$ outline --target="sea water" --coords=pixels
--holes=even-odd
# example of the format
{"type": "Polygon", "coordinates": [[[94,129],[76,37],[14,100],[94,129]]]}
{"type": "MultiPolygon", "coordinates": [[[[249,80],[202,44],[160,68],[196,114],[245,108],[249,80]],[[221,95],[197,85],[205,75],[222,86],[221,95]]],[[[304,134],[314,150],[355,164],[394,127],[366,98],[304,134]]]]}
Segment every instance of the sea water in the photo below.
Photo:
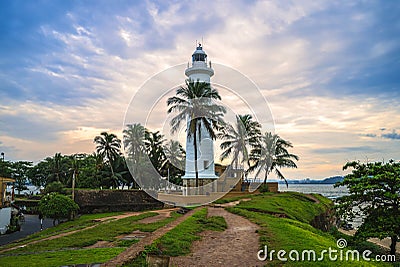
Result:
{"type": "Polygon", "coordinates": [[[291,191],[309,194],[311,193],[320,194],[325,197],[332,199],[332,200],[348,194],[348,189],[345,187],[337,187],[335,188],[333,184],[289,184],[288,187],[284,184],[279,184],[279,191],[283,192],[284,191],[291,191]]]}

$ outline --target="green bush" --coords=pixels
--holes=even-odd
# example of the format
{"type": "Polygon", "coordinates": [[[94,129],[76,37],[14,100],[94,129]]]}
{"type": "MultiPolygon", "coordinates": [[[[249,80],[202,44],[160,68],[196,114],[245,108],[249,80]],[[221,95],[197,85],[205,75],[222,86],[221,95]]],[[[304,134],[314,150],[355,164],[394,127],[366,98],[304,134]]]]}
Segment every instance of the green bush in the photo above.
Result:
{"type": "Polygon", "coordinates": [[[259,191],[262,193],[268,192],[268,185],[263,183],[263,185],[262,183],[259,187],[259,191]]]}
{"type": "Polygon", "coordinates": [[[66,194],[64,193],[66,192],[64,186],[61,182],[54,181],[46,185],[45,190],[44,188],[44,193],[46,194],[54,192],[62,194],[66,194]]]}
{"type": "Polygon", "coordinates": [[[69,197],[54,192],[49,194],[44,195],[39,202],[38,208],[40,213],[45,217],[53,219],[53,224],[55,224],[55,220],[66,219],[72,219],[75,213],[79,210],[79,206],[69,197]]]}

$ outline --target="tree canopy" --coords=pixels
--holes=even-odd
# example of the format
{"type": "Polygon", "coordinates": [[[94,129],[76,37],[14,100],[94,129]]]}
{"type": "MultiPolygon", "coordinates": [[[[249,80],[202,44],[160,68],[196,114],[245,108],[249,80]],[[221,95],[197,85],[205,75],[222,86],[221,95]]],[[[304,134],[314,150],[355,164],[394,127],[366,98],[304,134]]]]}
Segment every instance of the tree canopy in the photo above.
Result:
{"type": "Polygon", "coordinates": [[[234,126],[226,123],[222,128],[218,135],[223,141],[220,146],[223,151],[220,157],[222,161],[230,156],[234,156],[231,163],[235,163],[235,168],[238,169],[239,159],[240,154],[243,159],[239,162],[249,162],[249,155],[248,148],[253,147],[257,144],[259,139],[261,135],[261,126],[259,122],[253,120],[252,116],[249,113],[244,115],[236,115],[236,122],[234,126]]]}
{"type": "Polygon", "coordinates": [[[267,180],[269,174],[274,171],[278,178],[283,179],[288,187],[288,184],[286,179],[279,169],[284,167],[291,168],[298,168],[294,160],[299,160],[299,156],[289,153],[288,149],[293,147],[292,143],[283,139],[278,135],[267,132],[261,135],[258,142],[250,152],[250,160],[253,164],[248,171],[251,172],[257,170],[256,174],[256,178],[263,169],[265,172],[264,179],[263,183],[265,184],[267,180]]]}
{"type": "Polygon", "coordinates": [[[356,217],[360,217],[363,219],[360,227],[358,228],[355,236],[362,239],[374,237],[382,239],[387,237],[391,237],[391,254],[395,254],[395,248],[400,236],[400,163],[392,160],[385,163],[381,162],[361,163],[357,161],[349,162],[343,167],[344,170],[352,168],[352,172],[345,176],[344,180],[334,186],[345,186],[349,189],[349,194],[338,199],[337,211],[344,220],[352,221],[356,217]]]}
{"type": "Polygon", "coordinates": [[[74,213],[78,211],[79,207],[70,197],[53,192],[49,194],[44,195],[39,202],[38,208],[40,213],[45,217],[54,219],[52,220],[54,225],[56,220],[65,219],[70,219],[73,217],[74,213]]]}

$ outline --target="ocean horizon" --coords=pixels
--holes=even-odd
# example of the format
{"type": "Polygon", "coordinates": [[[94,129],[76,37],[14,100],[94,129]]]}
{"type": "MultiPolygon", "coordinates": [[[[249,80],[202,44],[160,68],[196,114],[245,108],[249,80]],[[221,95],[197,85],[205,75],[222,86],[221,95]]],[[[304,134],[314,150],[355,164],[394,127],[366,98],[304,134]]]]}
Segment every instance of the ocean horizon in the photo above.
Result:
{"type": "Polygon", "coordinates": [[[288,184],[288,188],[285,184],[278,184],[279,191],[283,192],[290,191],[298,192],[308,194],[314,193],[317,194],[321,194],[321,195],[330,199],[336,199],[340,197],[348,194],[348,189],[345,187],[339,187],[335,188],[333,184],[288,184]]]}

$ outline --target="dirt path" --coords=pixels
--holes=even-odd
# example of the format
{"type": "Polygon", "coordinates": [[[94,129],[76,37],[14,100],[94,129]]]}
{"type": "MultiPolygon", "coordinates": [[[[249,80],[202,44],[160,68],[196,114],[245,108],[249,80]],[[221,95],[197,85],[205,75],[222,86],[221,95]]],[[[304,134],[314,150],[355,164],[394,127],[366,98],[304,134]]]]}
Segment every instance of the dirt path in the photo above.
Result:
{"type": "Polygon", "coordinates": [[[120,266],[132,260],[138,256],[140,252],[144,251],[145,246],[153,243],[153,241],[162,236],[171,230],[186,219],[188,217],[192,215],[197,208],[190,211],[181,217],[158,229],[148,236],[147,236],[142,239],[137,243],[128,248],[117,256],[109,261],[100,266],[109,266],[111,267],[120,266]]]}
{"type": "Polygon", "coordinates": [[[227,223],[228,227],[224,232],[206,231],[201,234],[202,239],[193,243],[192,248],[192,252],[190,255],[171,258],[171,266],[264,266],[257,258],[257,253],[259,249],[259,237],[256,231],[259,227],[243,217],[233,214],[221,208],[208,207],[208,216],[223,216],[227,223]]]}
{"type": "Polygon", "coordinates": [[[242,198],[244,199],[240,199],[236,201],[220,204],[213,204],[212,207],[224,207],[222,208],[228,207],[232,207],[237,205],[241,203],[239,202],[244,202],[249,201],[252,199],[250,198],[242,198]]]}
{"type": "Polygon", "coordinates": [[[321,203],[320,202],[320,200],[319,200],[311,194],[304,194],[306,197],[312,200],[317,204],[321,203]]]}
{"type": "Polygon", "coordinates": [[[152,211],[158,213],[158,215],[142,219],[143,220],[138,221],[138,223],[143,223],[145,224],[152,223],[160,221],[169,217],[171,217],[171,212],[179,210],[179,208],[170,208],[172,209],[167,209],[152,211]]]}

